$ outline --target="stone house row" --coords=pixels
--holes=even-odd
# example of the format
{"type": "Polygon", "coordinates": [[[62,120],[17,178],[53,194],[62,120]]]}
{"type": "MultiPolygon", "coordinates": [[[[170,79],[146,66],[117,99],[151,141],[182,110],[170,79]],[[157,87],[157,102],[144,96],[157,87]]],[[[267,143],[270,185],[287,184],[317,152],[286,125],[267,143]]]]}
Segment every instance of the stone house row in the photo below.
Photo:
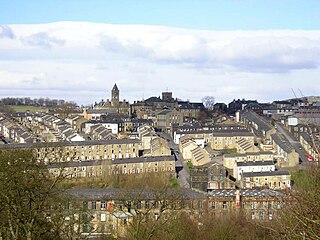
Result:
{"type": "Polygon", "coordinates": [[[232,170],[232,174],[238,182],[238,186],[242,188],[260,188],[283,189],[291,188],[291,176],[289,171],[283,170],[276,170],[282,166],[275,162],[275,155],[271,152],[261,152],[257,153],[235,154],[236,155],[228,154],[224,155],[223,160],[223,164],[227,169],[232,170]]]}
{"type": "Polygon", "coordinates": [[[92,125],[90,133],[92,141],[93,140],[107,140],[116,139],[119,137],[115,134],[113,134],[111,130],[104,127],[103,125],[98,124],[93,126],[92,125]]]}
{"type": "Polygon", "coordinates": [[[116,140],[100,141],[89,141],[73,142],[45,143],[23,144],[19,144],[1,145],[0,149],[29,149],[34,150],[36,155],[39,160],[43,160],[47,163],[61,161],[59,162],[80,161],[91,161],[105,159],[111,159],[134,158],[142,156],[141,144],[139,140],[125,139],[114,139],[116,140]]]}
{"type": "MultiPolygon", "coordinates": [[[[192,219],[201,223],[204,215],[209,213],[218,217],[221,216],[242,214],[247,218],[254,221],[268,221],[274,218],[279,212],[287,200],[286,196],[283,192],[265,189],[263,190],[213,190],[205,194],[189,189],[171,189],[154,191],[142,189],[127,190],[119,189],[73,189],[68,192],[74,198],[73,202],[79,202],[83,204],[74,204],[75,208],[82,208],[84,214],[89,216],[90,221],[76,221],[74,228],[81,231],[84,236],[89,235],[97,237],[102,234],[109,235],[113,237],[123,237],[129,230],[131,222],[137,217],[137,213],[143,213],[147,221],[172,218],[182,213],[186,213],[192,219]]],[[[66,207],[66,214],[69,220],[73,217],[72,210],[73,207],[72,202],[66,207]]]]}
{"type": "Polygon", "coordinates": [[[280,189],[291,189],[291,176],[288,170],[277,170],[273,160],[266,160],[264,161],[242,162],[235,162],[232,169],[227,168],[221,164],[213,161],[201,166],[195,166],[190,169],[190,183],[191,187],[204,191],[209,191],[215,189],[236,189],[234,188],[249,189],[263,188],[279,190],[280,189]]]}
{"type": "Polygon", "coordinates": [[[260,137],[261,141],[265,141],[265,143],[269,143],[272,134],[276,133],[276,129],[268,122],[256,113],[251,111],[243,111],[236,113],[239,115],[237,120],[241,122],[258,137],[260,137]]]}
{"type": "Polygon", "coordinates": [[[144,149],[139,139],[114,139],[105,141],[92,141],[70,142],[48,143],[20,144],[1,145],[0,149],[29,149],[34,150],[39,160],[43,160],[47,163],[64,162],[71,162],[88,161],[103,160],[107,159],[112,160],[121,159],[132,159],[140,157],[146,157],[167,156],[171,155],[171,152],[166,141],[158,137],[151,140],[150,148],[144,149]]]}
{"type": "Polygon", "coordinates": [[[271,135],[271,138],[273,146],[273,152],[275,153],[275,157],[278,162],[278,166],[281,167],[295,167],[299,165],[299,155],[291,145],[291,144],[284,139],[280,134],[276,133],[271,135]]]}
{"type": "Polygon", "coordinates": [[[202,130],[192,131],[176,132],[174,141],[179,144],[180,140],[182,136],[186,138],[191,138],[204,148],[207,144],[211,149],[215,150],[236,149],[238,153],[253,152],[258,152],[259,150],[254,144],[254,139],[255,139],[254,135],[246,130],[235,130],[237,131],[231,130],[202,130]]]}
{"type": "Polygon", "coordinates": [[[185,161],[189,161],[195,166],[203,165],[207,163],[211,160],[209,153],[202,147],[198,145],[198,144],[194,139],[187,136],[182,136],[180,139],[179,148],[183,158],[185,161]]]}
{"type": "Polygon", "coordinates": [[[301,133],[299,139],[302,146],[307,153],[308,154],[307,159],[309,162],[318,164],[319,163],[320,155],[320,142],[318,136],[315,134],[312,136],[306,132],[302,132],[304,133],[301,133]]]}
{"type": "Polygon", "coordinates": [[[6,141],[17,143],[32,143],[36,141],[36,137],[22,126],[8,119],[3,116],[0,116],[0,133],[8,140],[6,141]]]}
{"type": "Polygon", "coordinates": [[[299,162],[299,155],[289,143],[282,137],[280,135],[272,125],[256,113],[249,111],[242,111],[239,113],[239,120],[254,133],[259,137],[260,135],[260,140],[258,140],[262,149],[266,150],[267,149],[273,151],[280,167],[293,167],[298,166],[299,162]]]}
{"type": "Polygon", "coordinates": [[[110,159],[90,161],[70,162],[66,162],[56,163],[48,165],[49,171],[53,176],[58,176],[62,174],[70,178],[93,178],[97,177],[102,178],[109,176],[126,175],[131,174],[154,173],[166,173],[173,177],[175,176],[175,160],[173,156],[169,155],[170,156],[144,157],[130,158],[116,159],[112,160],[110,159]]]}
{"type": "Polygon", "coordinates": [[[92,120],[88,120],[85,122],[83,122],[81,127],[81,131],[87,134],[91,134],[91,127],[97,125],[101,125],[112,132],[114,134],[122,134],[127,133],[136,132],[139,127],[143,125],[147,125],[154,126],[154,124],[152,120],[146,119],[135,119],[125,118],[121,118],[119,119],[110,119],[92,120]]]}
{"type": "Polygon", "coordinates": [[[84,141],[85,139],[84,137],[77,133],[77,131],[71,127],[69,123],[53,115],[49,114],[35,114],[31,113],[23,117],[19,117],[19,123],[24,126],[28,127],[34,134],[38,136],[40,141],[45,142],[73,141],[84,141]]]}

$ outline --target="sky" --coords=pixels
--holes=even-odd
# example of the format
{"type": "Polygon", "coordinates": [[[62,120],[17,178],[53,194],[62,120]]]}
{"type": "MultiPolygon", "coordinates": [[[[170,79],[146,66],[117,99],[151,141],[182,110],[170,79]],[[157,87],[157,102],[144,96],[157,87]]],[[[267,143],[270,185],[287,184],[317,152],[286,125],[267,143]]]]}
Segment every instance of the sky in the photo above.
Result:
{"type": "Polygon", "coordinates": [[[172,91],[174,96],[185,100],[200,101],[203,96],[214,96],[217,102],[229,102],[236,98],[256,99],[263,102],[294,97],[292,88],[298,97],[305,95],[319,95],[320,33],[320,1],[270,0],[266,1],[250,0],[201,0],[123,1],[73,0],[20,0],[0,1],[0,97],[20,96],[60,98],[75,101],[80,104],[90,104],[110,97],[110,91],[115,82],[119,86],[121,99],[132,101],[160,95],[162,91],[172,91]]]}

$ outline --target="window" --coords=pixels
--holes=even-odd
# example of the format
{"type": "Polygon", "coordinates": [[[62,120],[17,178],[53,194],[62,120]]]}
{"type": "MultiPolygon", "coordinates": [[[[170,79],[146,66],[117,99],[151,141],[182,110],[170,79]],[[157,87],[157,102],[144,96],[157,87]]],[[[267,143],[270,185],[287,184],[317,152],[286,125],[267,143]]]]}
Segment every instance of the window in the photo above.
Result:
{"type": "Polygon", "coordinates": [[[95,211],[96,207],[96,201],[92,201],[91,204],[91,209],[94,209],[95,211]]]}
{"type": "Polygon", "coordinates": [[[259,213],[259,218],[260,220],[264,220],[264,213],[265,212],[261,211],[259,213]]]}
{"type": "Polygon", "coordinates": [[[141,209],[141,201],[137,201],[136,206],[137,209],[141,209]]]}
{"type": "Polygon", "coordinates": [[[101,202],[100,207],[101,205],[101,210],[105,210],[106,206],[106,202],[101,202]]]}
{"type": "Polygon", "coordinates": [[[227,208],[227,202],[225,201],[223,201],[222,208],[225,209],[227,208]]]}
{"type": "Polygon", "coordinates": [[[251,209],[254,209],[255,207],[255,206],[254,202],[251,202],[250,205],[251,209]]]}
{"type": "Polygon", "coordinates": [[[88,233],[90,228],[88,224],[84,224],[83,227],[83,233],[88,233]]]}
{"type": "Polygon", "coordinates": [[[100,232],[103,233],[105,232],[105,226],[106,225],[102,224],[100,226],[100,232]]]}
{"type": "Polygon", "coordinates": [[[216,208],[216,203],[215,202],[211,202],[211,208],[214,209],[216,208]]]}
{"type": "Polygon", "coordinates": [[[158,201],[154,201],[154,205],[153,203],[154,207],[154,208],[158,208],[158,201]]]}
{"type": "Polygon", "coordinates": [[[145,207],[146,209],[150,208],[150,203],[147,199],[145,202],[145,207]]]}

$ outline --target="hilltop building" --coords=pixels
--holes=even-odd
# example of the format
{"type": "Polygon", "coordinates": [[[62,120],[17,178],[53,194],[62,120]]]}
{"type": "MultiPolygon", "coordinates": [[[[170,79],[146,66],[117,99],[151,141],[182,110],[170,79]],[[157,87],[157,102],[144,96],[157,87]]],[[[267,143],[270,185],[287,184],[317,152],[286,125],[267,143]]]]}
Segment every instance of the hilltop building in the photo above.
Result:
{"type": "Polygon", "coordinates": [[[123,114],[130,115],[130,106],[129,102],[124,99],[123,101],[120,101],[120,91],[115,83],[111,91],[111,102],[108,98],[106,101],[102,99],[99,103],[95,103],[94,107],[92,108],[95,110],[110,110],[110,112],[116,112],[120,114],[123,114]]]}

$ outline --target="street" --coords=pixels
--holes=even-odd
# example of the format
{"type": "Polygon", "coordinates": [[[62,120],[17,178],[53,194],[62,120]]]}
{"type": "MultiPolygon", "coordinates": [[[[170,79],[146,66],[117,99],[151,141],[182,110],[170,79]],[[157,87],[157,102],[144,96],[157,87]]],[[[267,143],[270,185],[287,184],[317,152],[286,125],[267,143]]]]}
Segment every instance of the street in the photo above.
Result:
{"type": "Polygon", "coordinates": [[[190,188],[189,180],[190,176],[188,169],[180,153],[178,145],[173,142],[173,140],[170,135],[163,132],[157,132],[158,136],[162,138],[167,140],[169,146],[176,158],[176,169],[182,168],[179,172],[177,178],[180,186],[184,188],[190,188]]]}
{"type": "Polygon", "coordinates": [[[277,131],[283,135],[292,146],[299,155],[300,160],[302,164],[308,164],[307,155],[307,154],[300,143],[300,142],[293,138],[293,136],[281,125],[283,124],[275,123],[275,125],[277,129],[277,131]]]}

